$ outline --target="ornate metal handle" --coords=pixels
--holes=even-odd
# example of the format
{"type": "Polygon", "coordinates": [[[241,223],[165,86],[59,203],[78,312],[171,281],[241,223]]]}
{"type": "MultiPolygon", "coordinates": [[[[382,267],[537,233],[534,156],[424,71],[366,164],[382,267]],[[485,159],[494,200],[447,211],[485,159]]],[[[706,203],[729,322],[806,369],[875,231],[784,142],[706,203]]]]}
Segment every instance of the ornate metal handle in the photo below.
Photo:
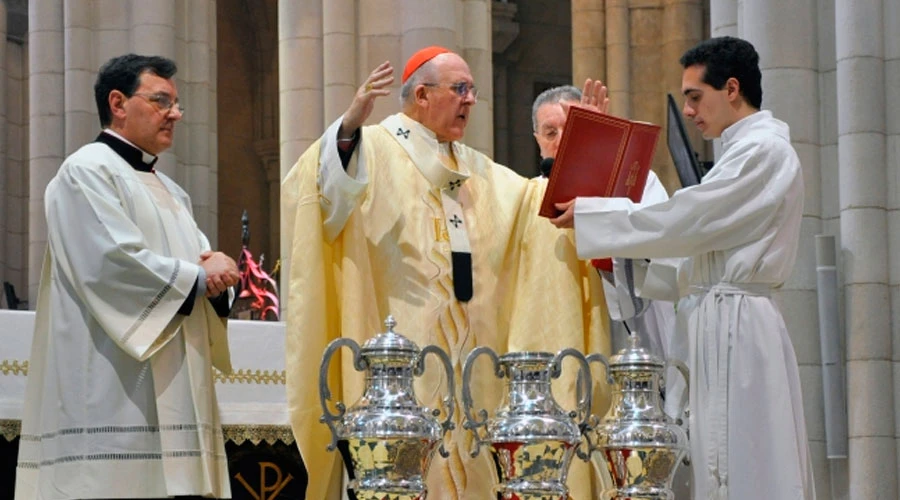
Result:
{"type": "MultiPolygon", "coordinates": [[[[671,366],[676,368],[681,374],[685,381],[685,394],[683,406],[680,408],[679,415],[675,423],[683,428],[689,440],[689,415],[690,375],[689,370],[685,363],[679,360],[670,358],[666,361],[665,370],[666,375],[668,375],[668,368],[671,366]]],[[[690,452],[689,448],[682,461],[685,465],[690,465],[691,461],[690,452]]],[[[670,385],[666,383],[667,388],[670,385]]]]}
{"type": "Polygon", "coordinates": [[[319,420],[328,426],[331,432],[332,438],[331,442],[327,447],[327,451],[332,451],[336,448],[338,440],[338,431],[335,423],[341,420],[346,411],[346,407],[342,401],[338,401],[334,404],[338,411],[337,413],[331,413],[326,402],[331,400],[331,392],[328,386],[328,372],[331,359],[334,353],[343,346],[349,347],[353,351],[354,357],[354,368],[358,371],[362,371],[366,369],[366,362],[360,355],[360,347],[354,340],[347,338],[339,338],[332,341],[327,347],[323,355],[319,373],[319,383],[320,401],[323,413],[319,420]]]}
{"type": "MultiPolygon", "coordinates": [[[[590,453],[596,448],[596,444],[591,439],[592,435],[590,431],[596,429],[600,422],[600,417],[591,413],[588,418],[588,422],[583,430],[585,451],[583,451],[581,445],[576,451],[577,456],[585,461],[590,460],[590,453]]],[[[610,366],[607,358],[602,354],[596,353],[584,357],[589,366],[592,363],[600,363],[605,367],[607,384],[612,385],[614,381],[611,375],[610,366]]],[[[578,388],[579,392],[582,390],[581,379],[581,373],[579,373],[579,384],[578,388]]],[[[593,379],[590,371],[588,371],[588,377],[592,382],[593,379]]],[[[588,386],[587,390],[592,390],[592,386],[588,386]]]]}
{"type": "Polygon", "coordinates": [[[488,443],[487,439],[483,437],[478,430],[479,427],[486,426],[488,418],[488,414],[486,410],[482,409],[478,411],[478,420],[474,417],[472,411],[474,404],[471,394],[470,383],[472,367],[476,358],[482,354],[488,354],[493,359],[495,375],[498,378],[503,378],[504,374],[497,354],[489,347],[484,346],[474,349],[467,357],[464,366],[462,382],[462,388],[463,408],[465,416],[463,427],[468,430],[472,431],[474,435],[474,448],[470,452],[471,457],[477,457],[481,446],[488,443]]]}
{"type": "Polygon", "coordinates": [[[580,413],[581,422],[578,424],[583,433],[588,427],[588,422],[591,414],[592,398],[592,383],[590,373],[590,368],[584,355],[579,351],[573,348],[567,348],[558,352],[553,359],[550,366],[550,377],[555,378],[561,377],[562,367],[562,362],[566,356],[570,356],[575,358],[579,362],[580,366],[576,387],[576,396],[578,401],[576,406],[576,410],[570,413],[571,418],[579,418],[580,413]]]}
{"type": "MultiPolygon", "coordinates": [[[[666,374],[668,376],[668,367],[675,367],[681,374],[685,381],[685,396],[683,406],[679,409],[678,416],[676,423],[680,425],[686,425],[686,421],[685,416],[688,411],[688,407],[690,390],[690,377],[689,370],[685,363],[679,360],[670,358],[665,362],[666,374]]],[[[668,382],[665,387],[669,387],[668,382]]]]}
{"type": "MultiPolygon", "coordinates": [[[[456,427],[453,422],[455,393],[455,377],[450,359],[446,352],[437,346],[433,345],[429,345],[422,349],[418,357],[414,370],[414,376],[421,376],[425,370],[425,358],[427,354],[431,353],[437,356],[443,364],[447,375],[448,389],[448,395],[443,399],[446,415],[446,419],[440,423],[442,430],[442,442],[438,450],[442,457],[448,458],[450,454],[444,446],[447,433],[456,427]]],[[[435,409],[432,413],[434,417],[440,416],[440,409],[435,409]]]]}

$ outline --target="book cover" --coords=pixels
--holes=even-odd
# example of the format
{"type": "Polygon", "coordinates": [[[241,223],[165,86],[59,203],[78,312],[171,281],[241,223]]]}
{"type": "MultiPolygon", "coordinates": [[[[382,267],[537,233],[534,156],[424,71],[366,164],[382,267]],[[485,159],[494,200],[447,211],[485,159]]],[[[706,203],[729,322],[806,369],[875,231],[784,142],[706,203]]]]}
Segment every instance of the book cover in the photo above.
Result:
{"type": "Polygon", "coordinates": [[[555,208],[554,203],[566,202],[576,197],[627,197],[636,202],[640,201],[655,151],[660,130],[658,125],[630,120],[606,114],[584,107],[574,105],[569,108],[566,121],[540,210],[539,215],[550,218],[556,217],[561,213],[555,208]]]}

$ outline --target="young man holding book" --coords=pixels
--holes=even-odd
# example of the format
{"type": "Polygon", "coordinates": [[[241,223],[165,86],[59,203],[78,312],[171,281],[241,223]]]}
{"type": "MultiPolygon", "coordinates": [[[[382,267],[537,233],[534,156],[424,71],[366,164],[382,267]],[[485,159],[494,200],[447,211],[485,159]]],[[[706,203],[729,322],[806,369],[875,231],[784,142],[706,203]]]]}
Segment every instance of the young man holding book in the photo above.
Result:
{"type": "Polygon", "coordinates": [[[760,109],[762,94],[758,55],[750,43],[729,36],[704,41],[682,55],[684,114],[709,138],[722,137],[723,155],[700,184],[679,190],[666,202],[645,207],[620,198],[578,198],[557,206],[564,213],[552,221],[559,227],[574,227],[578,252],[583,259],[615,255],[636,258],[681,257],[677,270],[651,264],[648,277],[656,281],[652,288],[645,281],[644,296],[680,298],[678,311],[690,342],[691,455],[694,465],[694,498],[804,500],[815,498],[796,358],[783,319],[770,294],[790,277],[797,250],[803,202],[803,181],[800,163],[790,141],[788,125],[760,109]]]}

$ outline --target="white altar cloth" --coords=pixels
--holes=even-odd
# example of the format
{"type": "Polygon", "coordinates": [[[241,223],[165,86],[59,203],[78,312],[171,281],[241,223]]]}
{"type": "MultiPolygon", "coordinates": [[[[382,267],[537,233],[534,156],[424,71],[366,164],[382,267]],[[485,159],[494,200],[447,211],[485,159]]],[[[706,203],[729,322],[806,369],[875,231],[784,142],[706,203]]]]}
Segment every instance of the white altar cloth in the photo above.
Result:
{"type": "MultiPolygon", "coordinates": [[[[285,390],[284,345],[285,324],[281,322],[228,320],[228,336],[234,373],[227,375],[216,372],[216,388],[223,427],[227,438],[239,444],[245,440],[273,442],[276,438],[292,444],[285,390]]],[[[0,436],[12,439],[18,432],[18,422],[21,418],[34,321],[34,311],[0,310],[0,436]]]]}

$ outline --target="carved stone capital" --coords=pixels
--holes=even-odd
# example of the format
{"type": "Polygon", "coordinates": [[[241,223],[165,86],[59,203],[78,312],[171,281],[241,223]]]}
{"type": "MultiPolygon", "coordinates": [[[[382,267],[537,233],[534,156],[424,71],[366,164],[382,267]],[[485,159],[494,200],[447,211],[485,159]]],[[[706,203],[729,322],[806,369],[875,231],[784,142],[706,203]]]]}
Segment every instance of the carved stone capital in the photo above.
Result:
{"type": "Polygon", "coordinates": [[[519,35],[519,23],[514,20],[517,11],[517,7],[516,3],[497,1],[492,1],[492,51],[497,54],[502,54],[519,35]]]}

